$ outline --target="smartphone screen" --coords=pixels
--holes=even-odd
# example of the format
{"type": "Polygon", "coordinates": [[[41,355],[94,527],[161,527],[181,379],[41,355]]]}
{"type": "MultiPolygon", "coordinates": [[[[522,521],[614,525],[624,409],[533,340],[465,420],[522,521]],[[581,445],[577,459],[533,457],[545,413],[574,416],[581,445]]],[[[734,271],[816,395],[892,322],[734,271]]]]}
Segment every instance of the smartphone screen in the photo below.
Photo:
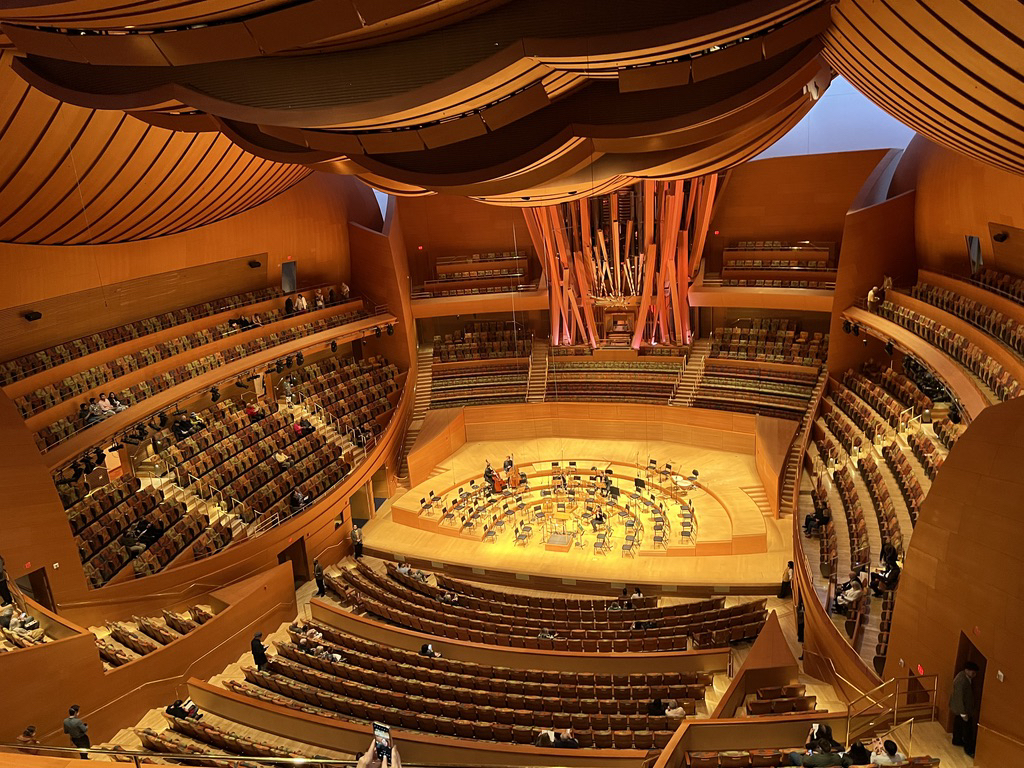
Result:
{"type": "Polygon", "coordinates": [[[374,722],[373,729],[377,758],[382,759],[387,758],[390,762],[392,749],[390,731],[390,727],[386,724],[374,722]]]}

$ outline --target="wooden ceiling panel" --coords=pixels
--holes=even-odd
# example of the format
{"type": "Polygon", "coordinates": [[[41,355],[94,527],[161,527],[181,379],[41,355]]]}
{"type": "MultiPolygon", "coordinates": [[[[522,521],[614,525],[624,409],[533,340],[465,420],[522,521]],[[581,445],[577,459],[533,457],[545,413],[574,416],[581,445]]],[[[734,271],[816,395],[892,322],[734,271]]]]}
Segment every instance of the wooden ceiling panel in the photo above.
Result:
{"type": "Polygon", "coordinates": [[[305,166],[280,164],[247,153],[221,134],[176,132],[142,123],[119,112],[91,110],[57,101],[26,84],[9,68],[10,53],[0,56],[0,187],[19,192],[0,196],[0,242],[59,244],[96,244],[141,239],[175,233],[216,221],[261,204],[311,173],[305,166]]]}
{"type": "Polygon", "coordinates": [[[825,57],[835,69],[883,109],[931,140],[1005,170],[1024,174],[1024,66],[1024,14],[1018,1],[998,0],[984,4],[956,2],[949,0],[840,0],[832,9],[832,25],[825,35],[825,57]]]}

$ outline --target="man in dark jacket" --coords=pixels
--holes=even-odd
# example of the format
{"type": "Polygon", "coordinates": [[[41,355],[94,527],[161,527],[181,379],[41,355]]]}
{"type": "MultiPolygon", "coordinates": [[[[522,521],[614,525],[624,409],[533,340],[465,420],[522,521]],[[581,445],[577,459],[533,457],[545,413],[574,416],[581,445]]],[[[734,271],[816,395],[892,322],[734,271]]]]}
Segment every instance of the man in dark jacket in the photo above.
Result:
{"type": "Polygon", "coordinates": [[[267,664],[266,647],[262,642],[262,632],[256,632],[251,642],[251,649],[254,662],[258,670],[262,671],[267,664]]]}
{"type": "MultiPolygon", "coordinates": [[[[72,745],[78,748],[88,748],[92,746],[87,732],[89,726],[79,718],[80,706],[74,705],[69,708],[69,715],[63,722],[63,729],[65,733],[69,735],[72,745]]],[[[82,752],[79,756],[83,759],[89,759],[87,752],[82,752]]]]}
{"type": "Polygon", "coordinates": [[[963,746],[965,753],[973,758],[975,750],[975,730],[976,724],[975,717],[976,713],[973,686],[973,680],[976,676],[979,668],[974,662],[968,661],[960,672],[954,677],[949,705],[951,713],[954,717],[952,736],[952,744],[956,746],[963,746]]]}
{"type": "Polygon", "coordinates": [[[789,763],[794,766],[804,766],[815,768],[826,766],[841,766],[843,762],[841,757],[833,751],[833,744],[828,739],[821,739],[814,744],[810,754],[795,752],[789,754],[789,763]]]}
{"type": "Polygon", "coordinates": [[[326,593],[326,584],[324,576],[324,570],[318,559],[314,559],[314,575],[317,586],[317,590],[316,597],[324,597],[326,593]]]}

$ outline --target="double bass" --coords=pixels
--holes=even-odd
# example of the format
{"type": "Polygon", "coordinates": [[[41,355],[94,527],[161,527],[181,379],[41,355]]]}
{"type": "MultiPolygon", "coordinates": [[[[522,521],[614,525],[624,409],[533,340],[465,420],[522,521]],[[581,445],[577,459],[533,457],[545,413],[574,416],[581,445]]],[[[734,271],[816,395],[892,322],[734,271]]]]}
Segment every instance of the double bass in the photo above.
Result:
{"type": "Polygon", "coordinates": [[[495,493],[500,493],[506,488],[507,482],[501,477],[499,473],[494,473],[493,482],[493,489],[495,493]]]}

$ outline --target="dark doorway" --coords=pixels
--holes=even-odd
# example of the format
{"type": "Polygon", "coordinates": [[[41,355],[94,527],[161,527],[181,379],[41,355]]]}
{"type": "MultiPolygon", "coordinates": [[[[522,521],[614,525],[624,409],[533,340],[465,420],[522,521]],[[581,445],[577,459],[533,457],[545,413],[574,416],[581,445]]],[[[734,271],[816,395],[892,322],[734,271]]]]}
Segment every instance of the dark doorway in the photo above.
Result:
{"type": "Polygon", "coordinates": [[[300,538],[291,544],[277,556],[280,564],[290,562],[292,567],[293,577],[296,587],[300,586],[311,579],[311,575],[308,563],[303,539],[300,538]]]}
{"type": "Polygon", "coordinates": [[[282,291],[287,295],[295,292],[297,288],[297,263],[293,261],[286,261],[281,263],[282,287],[282,291]]]}
{"type": "Polygon", "coordinates": [[[56,609],[45,567],[34,570],[18,578],[15,583],[24,594],[51,612],[56,612],[56,609]]]}
{"type": "MultiPolygon", "coordinates": [[[[976,710],[975,715],[972,719],[975,729],[980,718],[980,707],[982,699],[987,662],[986,658],[978,649],[965,633],[961,631],[955,666],[951,672],[953,676],[960,672],[968,661],[974,662],[978,667],[978,672],[973,681],[972,687],[976,710]]],[[[953,715],[947,713],[946,729],[951,731],[953,715]]]]}

